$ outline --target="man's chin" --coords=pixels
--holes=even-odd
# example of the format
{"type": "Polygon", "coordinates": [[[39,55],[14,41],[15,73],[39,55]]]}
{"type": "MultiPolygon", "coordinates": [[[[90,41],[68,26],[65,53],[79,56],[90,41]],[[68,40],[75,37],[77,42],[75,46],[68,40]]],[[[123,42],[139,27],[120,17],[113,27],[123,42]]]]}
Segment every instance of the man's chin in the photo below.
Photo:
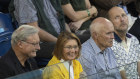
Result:
{"type": "Polygon", "coordinates": [[[35,57],[36,56],[36,52],[32,52],[31,55],[31,57],[35,57]]]}
{"type": "Polygon", "coordinates": [[[114,45],[112,44],[107,47],[112,47],[114,45]]]}

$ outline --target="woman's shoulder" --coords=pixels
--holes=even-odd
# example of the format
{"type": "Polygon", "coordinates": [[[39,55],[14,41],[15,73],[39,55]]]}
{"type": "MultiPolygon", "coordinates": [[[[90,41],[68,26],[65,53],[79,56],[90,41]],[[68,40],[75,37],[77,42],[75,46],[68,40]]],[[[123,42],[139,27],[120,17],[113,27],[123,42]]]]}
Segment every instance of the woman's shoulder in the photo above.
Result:
{"type": "Polygon", "coordinates": [[[53,65],[59,63],[60,63],[60,59],[59,61],[56,56],[53,56],[51,60],[48,62],[47,66],[53,65]]]}

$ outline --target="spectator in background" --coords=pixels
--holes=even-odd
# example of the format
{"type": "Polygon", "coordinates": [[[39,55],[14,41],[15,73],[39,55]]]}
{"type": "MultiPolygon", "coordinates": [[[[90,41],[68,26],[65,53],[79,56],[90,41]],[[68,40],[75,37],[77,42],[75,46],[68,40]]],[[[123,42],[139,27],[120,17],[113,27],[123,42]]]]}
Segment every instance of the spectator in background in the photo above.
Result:
{"type": "Polygon", "coordinates": [[[91,79],[121,79],[121,77],[118,69],[117,68],[117,63],[115,59],[115,56],[113,52],[110,47],[113,45],[114,33],[113,35],[114,31],[114,28],[112,23],[108,20],[104,18],[100,17],[98,18],[97,18],[91,23],[90,28],[91,38],[84,43],[82,44],[81,57],[80,56],[79,60],[82,65],[83,69],[86,73],[88,78],[91,79]]]}
{"type": "Polygon", "coordinates": [[[66,15],[65,17],[66,21],[69,25],[72,31],[83,30],[89,29],[89,27],[93,19],[92,18],[97,16],[97,10],[93,5],[92,7],[89,1],[90,0],[61,0],[62,5],[62,9],[63,9],[65,15],[66,15]]]}
{"type": "MultiPolygon", "coordinates": [[[[39,62],[42,62],[42,60],[49,59],[51,59],[52,55],[52,53],[56,40],[57,42],[57,36],[61,33],[59,32],[66,31],[64,30],[70,31],[65,24],[65,22],[63,12],[61,7],[60,0],[11,0],[11,2],[9,6],[10,13],[13,15],[13,19],[15,16],[15,21],[16,19],[19,24],[20,25],[25,24],[32,25],[39,29],[39,36],[42,43],[40,44],[41,50],[37,52],[37,58],[39,62]],[[48,49],[50,50],[45,50],[48,49]]],[[[46,63],[47,65],[47,62],[46,63]]]]}
{"type": "Polygon", "coordinates": [[[131,15],[132,11],[129,10],[132,10],[133,6],[127,4],[130,4],[134,2],[136,0],[106,0],[106,2],[103,0],[90,0],[90,1],[93,6],[94,4],[98,11],[98,16],[101,17],[106,17],[108,12],[112,7],[117,6],[121,7],[126,11],[129,21],[129,27],[130,29],[133,24],[136,18],[131,15]]]}
{"type": "Polygon", "coordinates": [[[107,14],[109,10],[110,9],[115,6],[120,5],[118,4],[126,5],[130,3],[136,1],[134,0],[106,0],[106,2],[103,1],[105,0],[90,0],[90,2],[93,6],[94,4],[98,11],[98,16],[105,17],[106,17],[107,14]]]}
{"type": "MultiPolygon", "coordinates": [[[[48,59],[51,59],[54,46],[57,40],[57,36],[61,33],[60,32],[66,31],[70,31],[69,27],[68,26],[65,22],[64,15],[61,6],[61,1],[59,0],[11,0],[11,2],[9,6],[9,9],[10,13],[14,16],[12,17],[16,19],[19,24],[20,25],[25,24],[32,25],[39,29],[39,36],[42,43],[40,44],[41,50],[37,52],[37,56],[36,59],[38,59],[38,62],[42,62],[42,60],[46,60],[47,59],[46,65],[48,61],[48,59]],[[45,50],[48,49],[50,50],[45,50]]],[[[80,39],[84,41],[84,38],[87,38],[85,37],[80,37],[80,39]]]]}
{"type": "Polygon", "coordinates": [[[138,13],[138,15],[137,19],[131,28],[130,27],[129,33],[134,34],[132,35],[136,36],[139,41],[140,44],[140,30],[139,32],[140,28],[140,0],[136,0],[135,7],[136,5],[136,9],[138,13]]]}
{"type": "Polygon", "coordinates": [[[18,29],[13,32],[11,42],[12,47],[5,55],[0,58],[0,79],[6,78],[11,76],[15,76],[15,75],[30,71],[38,68],[37,65],[37,64],[33,58],[31,58],[36,56],[36,53],[40,48],[39,44],[40,40],[38,34],[38,29],[35,28],[35,27],[27,25],[23,25],[18,28],[18,29]]]}
{"type": "Polygon", "coordinates": [[[90,2],[93,6],[94,4],[98,11],[98,16],[101,17],[105,17],[107,14],[108,10],[114,6],[115,6],[121,3],[122,0],[106,0],[106,2],[103,0],[90,0],[90,2]]]}
{"type": "Polygon", "coordinates": [[[72,33],[66,32],[62,32],[58,37],[58,38],[53,54],[53,58],[50,60],[43,73],[43,79],[78,79],[80,78],[80,74],[84,73],[83,72],[82,66],[81,66],[80,62],[76,60],[80,55],[81,45],[80,41],[78,37],[72,33]],[[48,66],[50,67],[48,70],[48,66]],[[65,62],[66,61],[68,62],[65,62]]]}
{"type": "Polygon", "coordinates": [[[139,61],[138,64],[138,68],[137,65],[137,60],[138,62],[140,58],[139,55],[140,57],[140,48],[139,43],[136,37],[132,35],[129,33],[127,33],[128,27],[128,18],[125,12],[122,8],[118,7],[114,7],[110,9],[108,13],[108,17],[113,24],[114,26],[115,31],[114,35],[115,39],[114,39],[112,48],[116,57],[118,65],[119,66],[123,66],[123,67],[120,68],[121,73],[123,77],[123,78],[132,79],[139,79],[136,77],[138,77],[136,73],[137,73],[137,69],[139,71],[140,68],[139,64],[140,66],[139,61]],[[126,64],[131,64],[129,65],[127,66],[128,65],[126,64]],[[126,66],[124,66],[122,65],[126,65],[126,66]]]}
{"type": "Polygon", "coordinates": [[[9,13],[8,8],[9,4],[11,0],[0,0],[0,12],[5,13],[9,13]]]}

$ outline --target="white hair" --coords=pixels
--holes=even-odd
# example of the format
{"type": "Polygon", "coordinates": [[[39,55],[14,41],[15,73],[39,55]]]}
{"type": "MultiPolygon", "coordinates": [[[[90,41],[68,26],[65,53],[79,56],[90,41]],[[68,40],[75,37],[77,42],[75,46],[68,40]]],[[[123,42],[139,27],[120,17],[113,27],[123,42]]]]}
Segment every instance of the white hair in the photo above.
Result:
{"type": "Polygon", "coordinates": [[[18,26],[20,27],[16,29],[13,33],[11,39],[11,44],[13,45],[17,44],[18,41],[26,40],[28,36],[29,38],[29,36],[37,33],[40,31],[38,29],[32,26],[28,25],[20,25],[22,26],[18,26]]]}

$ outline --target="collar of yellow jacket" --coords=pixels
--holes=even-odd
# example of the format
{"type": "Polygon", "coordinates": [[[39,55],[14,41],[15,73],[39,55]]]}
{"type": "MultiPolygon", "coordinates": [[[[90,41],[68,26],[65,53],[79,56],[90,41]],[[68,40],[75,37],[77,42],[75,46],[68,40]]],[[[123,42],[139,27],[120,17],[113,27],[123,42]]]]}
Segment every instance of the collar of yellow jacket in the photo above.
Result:
{"type": "MultiPolygon", "coordinates": [[[[55,65],[55,64],[59,66],[60,67],[60,71],[61,69],[64,75],[68,74],[69,75],[68,71],[64,65],[65,64],[61,64],[60,60],[55,56],[53,56],[51,60],[49,62],[47,66],[55,65]]],[[[73,69],[74,73],[74,79],[78,79],[77,78],[78,77],[79,79],[79,74],[81,73],[78,73],[83,71],[83,70],[81,66],[80,62],[74,59],[73,61],[72,59],[73,65],[73,67],[74,71],[73,69]],[[76,77],[76,78],[75,78],[75,77],[76,77]]]]}

